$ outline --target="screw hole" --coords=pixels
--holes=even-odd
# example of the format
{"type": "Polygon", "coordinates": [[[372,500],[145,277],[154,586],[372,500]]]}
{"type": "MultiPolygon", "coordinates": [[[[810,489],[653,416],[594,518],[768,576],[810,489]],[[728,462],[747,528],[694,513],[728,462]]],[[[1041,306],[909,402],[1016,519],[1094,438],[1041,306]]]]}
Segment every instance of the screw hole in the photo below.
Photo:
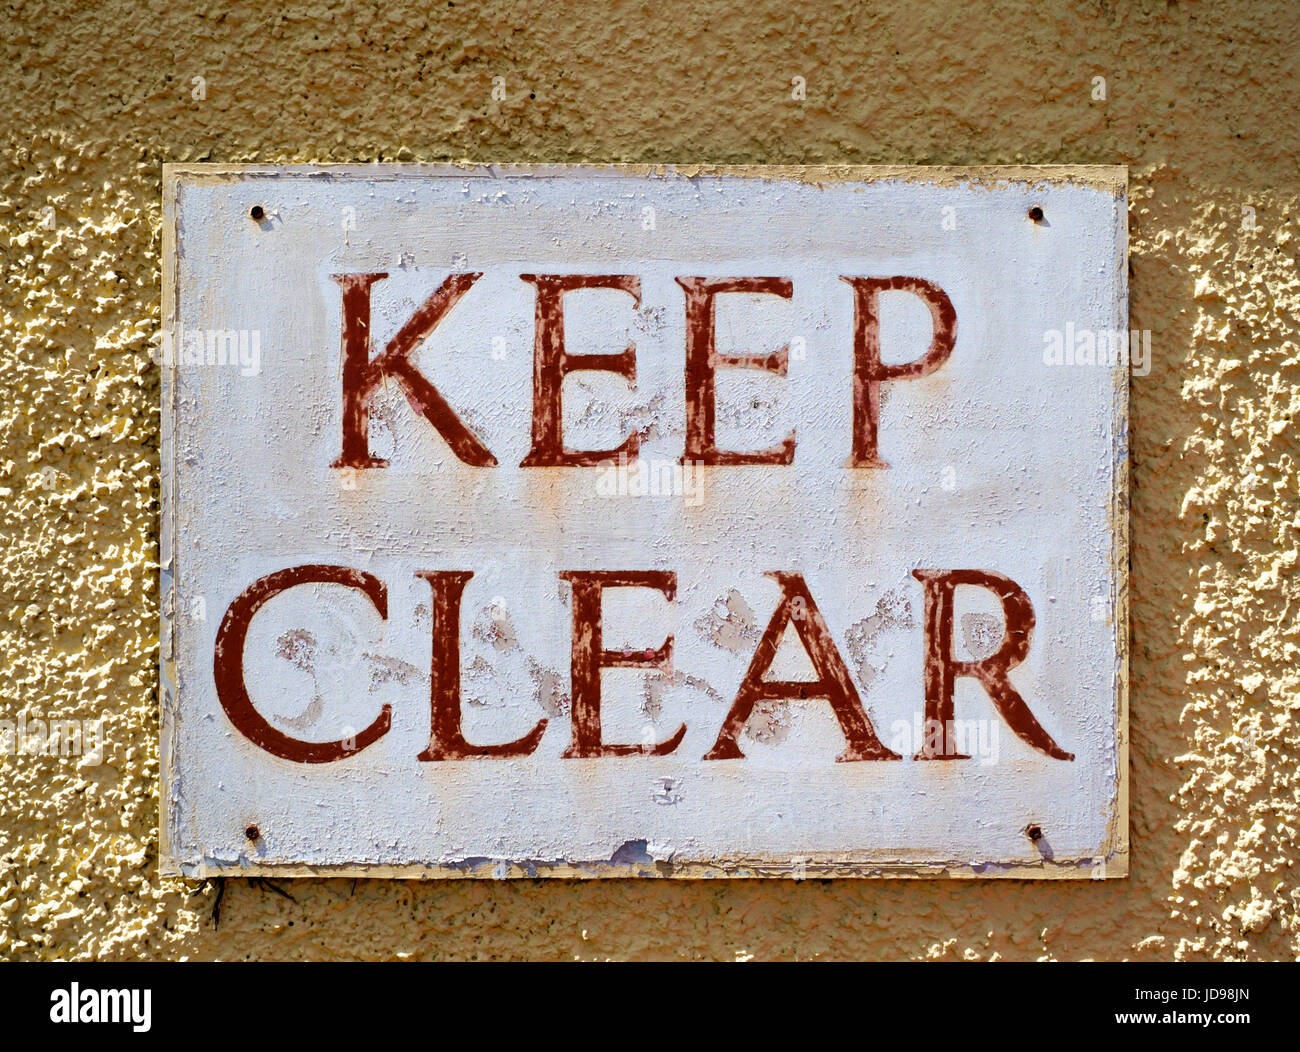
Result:
{"type": "Polygon", "coordinates": [[[1041,826],[1037,824],[1031,824],[1025,828],[1025,832],[1029,839],[1036,842],[1042,838],[1043,834],[1041,826]]]}
{"type": "Polygon", "coordinates": [[[1028,210],[1028,217],[1035,222],[1041,222],[1044,218],[1044,211],[1041,206],[1035,205],[1028,210]]]}
{"type": "Polygon", "coordinates": [[[254,221],[260,221],[265,218],[265,211],[262,205],[255,205],[251,207],[249,214],[254,221]]]}
{"type": "Polygon", "coordinates": [[[260,839],[260,831],[258,825],[249,825],[244,832],[247,839],[254,842],[260,839]]]}

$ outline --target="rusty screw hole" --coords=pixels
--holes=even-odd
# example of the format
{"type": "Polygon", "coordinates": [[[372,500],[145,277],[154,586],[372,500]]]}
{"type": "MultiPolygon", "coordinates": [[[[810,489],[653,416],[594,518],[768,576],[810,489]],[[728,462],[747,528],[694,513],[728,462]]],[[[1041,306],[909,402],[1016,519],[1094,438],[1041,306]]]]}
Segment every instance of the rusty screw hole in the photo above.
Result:
{"type": "Polygon", "coordinates": [[[1041,839],[1043,835],[1042,827],[1037,824],[1031,824],[1026,827],[1025,832],[1031,841],[1037,841],[1041,839]]]}
{"type": "Polygon", "coordinates": [[[262,205],[255,205],[251,207],[249,214],[254,221],[260,221],[265,218],[265,211],[262,205]]]}
{"type": "Polygon", "coordinates": [[[1044,212],[1041,206],[1034,205],[1028,211],[1028,217],[1035,222],[1041,222],[1044,218],[1044,212]]]}
{"type": "Polygon", "coordinates": [[[254,842],[260,839],[260,831],[258,826],[254,824],[247,827],[244,832],[247,839],[254,842]]]}

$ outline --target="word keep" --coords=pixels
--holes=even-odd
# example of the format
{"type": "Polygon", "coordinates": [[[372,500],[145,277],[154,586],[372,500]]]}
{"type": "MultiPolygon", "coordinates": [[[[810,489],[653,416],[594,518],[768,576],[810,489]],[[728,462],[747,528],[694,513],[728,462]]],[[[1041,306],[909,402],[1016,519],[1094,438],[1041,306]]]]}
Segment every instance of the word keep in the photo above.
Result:
{"type": "MultiPolygon", "coordinates": [[[[357,469],[384,468],[387,462],[370,454],[368,416],[375,393],[390,379],[402,389],[413,408],[437,430],[461,461],[479,467],[495,467],[497,458],[458,416],[436,387],[411,363],[410,356],[482,276],[481,272],[454,273],[415,311],[383,350],[376,354],[370,335],[371,288],[387,273],[333,275],[342,288],[343,411],[341,452],[333,467],[357,469]]],[[[880,383],[924,376],[940,367],[950,357],[956,339],[956,313],[947,295],[937,285],[920,277],[844,277],[854,294],[851,468],[884,468],[877,445],[880,383]],[[925,355],[899,365],[882,363],[879,329],[879,294],[892,290],[917,295],[932,313],[933,336],[925,355]]],[[[636,345],[615,353],[569,355],[565,347],[563,303],[565,294],[579,289],[615,289],[627,293],[634,308],[641,305],[640,279],[632,275],[519,275],[536,288],[533,376],[532,445],[521,467],[591,467],[623,455],[633,460],[639,452],[639,434],[629,433],[618,448],[576,451],[565,446],[562,433],[561,393],[565,376],[576,371],[605,371],[635,382],[636,345]]],[[[745,453],[719,449],[715,441],[716,371],[721,367],[742,367],[787,374],[789,346],[761,355],[721,354],[715,347],[716,297],[730,293],[768,294],[788,299],[793,295],[793,280],[780,277],[677,277],[676,282],[684,290],[686,331],[685,388],[686,419],[683,461],[706,465],[791,465],[796,444],[793,433],[775,448],[745,453]]]]}

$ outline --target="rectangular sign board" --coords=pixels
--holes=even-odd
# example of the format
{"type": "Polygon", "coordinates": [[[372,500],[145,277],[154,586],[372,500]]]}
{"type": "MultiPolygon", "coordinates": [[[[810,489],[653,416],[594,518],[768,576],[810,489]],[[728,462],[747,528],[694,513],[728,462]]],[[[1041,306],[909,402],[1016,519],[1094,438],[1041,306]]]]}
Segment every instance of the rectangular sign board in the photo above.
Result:
{"type": "Polygon", "coordinates": [[[1127,390],[1145,348],[1128,334],[1125,168],[873,168],[377,165],[167,166],[165,172],[162,441],[162,862],[164,874],[481,877],[724,876],[1115,877],[1127,874],[1126,650],[1127,390]]]}

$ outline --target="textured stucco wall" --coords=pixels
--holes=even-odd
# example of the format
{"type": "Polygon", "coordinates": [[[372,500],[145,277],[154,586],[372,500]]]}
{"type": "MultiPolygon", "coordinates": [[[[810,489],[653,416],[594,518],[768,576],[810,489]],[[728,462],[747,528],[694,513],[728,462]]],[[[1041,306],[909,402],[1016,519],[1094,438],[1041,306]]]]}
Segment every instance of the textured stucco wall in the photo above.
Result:
{"type": "Polygon", "coordinates": [[[1300,778],[1297,550],[1297,246],[1300,26],[1291,3],[998,3],[979,16],[969,5],[734,2],[652,5],[313,3],[301,5],[82,2],[9,5],[0,18],[3,143],[0,398],[0,717],[107,717],[108,757],[96,768],[54,758],[0,756],[0,957],[621,957],[1296,958],[1299,945],[1294,860],[1300,778]],[[164,160],[364,160],[381,159],[1129,164],[1131,170],[1131,324],[1152,331],[1154,366],[1132,387],[1132,878],[1105,883],[775,882],[292,882],[290,901],[264,885],[228,881],[216,929],[210,919],[217,890],[157,879],[157,370],[148,355],[159,321],[160,167],[164,160]],[[807,78],[807,100],[790,98],[794,76],[807,78]],[[505,77],[506,101],[492,101],[493,77],[505,77]],[[1093,99],[1093,77],[1105,77],[1106,99],[1093,99]]]}

